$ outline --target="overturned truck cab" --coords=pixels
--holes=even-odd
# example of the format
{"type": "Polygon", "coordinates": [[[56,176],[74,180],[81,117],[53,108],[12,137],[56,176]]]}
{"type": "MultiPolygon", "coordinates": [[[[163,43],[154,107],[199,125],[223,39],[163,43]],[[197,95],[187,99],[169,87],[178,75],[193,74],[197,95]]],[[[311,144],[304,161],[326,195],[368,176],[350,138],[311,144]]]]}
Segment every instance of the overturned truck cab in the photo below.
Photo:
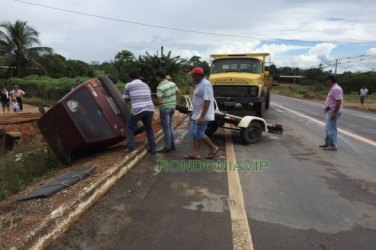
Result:
{"type": "MultiPolygon", "coordinates": [[[[69,155],[75,156],[92,151],[96,151],[104,147],[118,143],[125,139],[127,122],[131,114],[130,108],[125,102],[120,92],[110,78],[106,77],[98,77],[84,82],[57,102],[54,106],[47,111],[38,122],[38,126],[46,141],[54,152],[63,159],[69,155]]],[[[142,132],[142,126],[138,125],[136,134],[142,132]]]]}

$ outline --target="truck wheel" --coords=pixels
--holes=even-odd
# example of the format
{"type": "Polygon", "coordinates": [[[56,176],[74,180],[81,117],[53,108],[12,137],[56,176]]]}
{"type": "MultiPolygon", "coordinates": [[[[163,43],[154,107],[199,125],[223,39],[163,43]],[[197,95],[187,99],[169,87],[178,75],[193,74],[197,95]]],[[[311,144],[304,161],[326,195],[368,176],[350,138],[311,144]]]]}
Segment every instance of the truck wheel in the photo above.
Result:
{"type": "Polygon", "coordinates": [[[265,103],[265,109],[269,109],[270,103],[270,91],[268,91],[268,92],[265,103]]]}
{"type": "Polygon", "coordinates": [[[247,128],[241,128],[240,133],[240,135],[242,139],[245,143],[250,144],[258,142],[260,140],[261,136],[263,130],[261,125],[259,123],[255,122],[251,122],[248,126],[247,128]]]}
{"type": "Polygon", "coordinates": [[[210,121],[208,124],[206,129],[205,132],[206,135],[209,136],[213,135],[217,130],[219,126],[218,122],[216,121],[210,121]]]}
{"type": "Polygon", "coordinates": [[[256,116],[262,118],[263,114],[265,110],[265,102],[260,102],[262,103],[256,103],[254,104],[255,114],[256,116]]]}
{"type": "MultiPolygon", "coordinates": [[[[131,116],[131,112],[129,108],[122,97],[121,93],[120,92],[116,87],[112,81],[107,77],[98,77],[104,88],[109,94],[113,99],[119,110],[121,115],[125,121],[127,123],[130,116],[131,116]]],[[[144,130],[144,128],[141,122],[138,122],[136,126],[135,133],[136,134],[142,133],[144,130]]]]}

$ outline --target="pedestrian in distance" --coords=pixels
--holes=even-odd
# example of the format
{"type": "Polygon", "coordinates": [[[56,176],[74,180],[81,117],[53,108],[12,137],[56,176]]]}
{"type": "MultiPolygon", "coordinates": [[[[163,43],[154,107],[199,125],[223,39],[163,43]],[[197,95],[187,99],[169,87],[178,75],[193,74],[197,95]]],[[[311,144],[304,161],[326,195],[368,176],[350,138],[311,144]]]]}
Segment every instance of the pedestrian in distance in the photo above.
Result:
{"type": "Polygon", "coordinates": [[[193,137],[193,152],[189,155],[184,156],[185,159],[201,159],[200,146],[202,142],[208,146],[209,152],[206,159],[213,159],[219,151],[219,147],[217,146],[206,136],[205,131],[207,127],[208,122],[213,121],[215,116],[214,103],[214,96],[212,84],[205,78],[204,70],[200,67],[196,67],[188,73],[193,79],[195,84],[192,99],[193,110],[190,122],[189,134],[193,137]]]}
{"type": "Polygon", "coordinates": [[[152,123],[154,112],[154,105],[151,96],[151,92],[149,86],[145,83],[139,79],[139,75],[137,71],[133,71],[128,74],[132,81],[126,84],[124,90],[123,97],[127,103],[131,103],[131,115],[128,120],[127,125],[127,137],[128,147],[127,152],[132,152],[135,148],[135,142],[134,135],[136,127],[137,122],[141,120],[143,123],[146,133],[148,142],[149,150],[152,154],[156,154],[156,146],[154,137],[154,133],[152,127],[152,123]]]}
{"type": "Polygon", "coordinates": [[[3,114],[5,114],[5,111],[6,109],[8,114],[10,111],[10,96],[9,92],[6,88],[5,86],[4,86],[1,91],[0,96],[1,105],[2,105],[3,114]]]}
{"type": "Polygon", "coordinates": [[[329,75],[326,79],[327,84],[330,89],[325,102],[325,143],[319,146],[325,150],[332,151],[337,150],[337,122],[341,115],[343,102],[343,92],[342,88],[338,85],[336,77],[333,75],[329,75]]]}
{"type": "Polygon", "coordinates": [[[72,91],[80,85],[81,83],[80,79],[77,79],[75,83],[72,84],[71,91],[72,91]]]}
{"type": "Polygon", "coordinates": [[[360,99],[361,105],[364,105],[365,100],[368,94],[368,89],[364,86],[360,89],[359,93],[360,91],[360,99]]]}
{"type": "Polygon", "coordinates": [[[25,94],[25,92],[23,90],[19,89],[18,85],[14,85],[14,86],[13,90],[10,91],[10,95],[12,99],[15,98],[16,98],[17,102],[19,105],[20,112],[21,111],[23,111],[23,97],[25,94]]]}
{"type": "Polygon", "coordinates": [[[175,139],[173,129],[173,118],[175,110],[177,99],[181,94],[175,83],[170,80],[168,80],[165,71],[161,70],[157,70],[155,73],[156,80],[160,83],[157,87],[157,97],[156,104],[159,105],[160,115],[160,120],[162,127],[164,135],[164,148],[156,150],[159,153],[165,153],[176,150],[175,143],[175,139]]]}

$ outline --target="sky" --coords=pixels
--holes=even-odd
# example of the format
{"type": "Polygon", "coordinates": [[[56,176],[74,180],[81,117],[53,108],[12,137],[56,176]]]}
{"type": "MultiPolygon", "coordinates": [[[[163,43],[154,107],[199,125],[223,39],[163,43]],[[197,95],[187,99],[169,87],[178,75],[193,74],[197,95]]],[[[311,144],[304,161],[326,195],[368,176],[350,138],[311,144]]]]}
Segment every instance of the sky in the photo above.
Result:
{"type": "Polygon", "coordinates": [[[325,70],[335,71],[335,62],[338,58],[337,72],[352,71],[352,72],[376,70],[376,0],[304,0],[270,0],[266,1],[236,0],[229,1],[221,0],[212,1],[192,0],[188,1],[168,0],[139,0],[135,1],[121,0],[0,0],[0,22],[13,22],[17,20],[25,21],[39,32],[42,45],[53,48],[55,53],[61,54],[68,59],[82,60],[90,63],[94,61],[101,62],[113,60],[117,52],[125,49],[131,51],[137,56],[148,52],[154,54],[163,46],[165,51],[171,51],[174,56],[180,56],[188,59],[194,55],[199,56],[204,60],[210,61],[210,55],[220,53],[240,53],[267,52],[271,54],[269,61],[279,67],[289,67],[310,68],[322,64],[325,70]]]}

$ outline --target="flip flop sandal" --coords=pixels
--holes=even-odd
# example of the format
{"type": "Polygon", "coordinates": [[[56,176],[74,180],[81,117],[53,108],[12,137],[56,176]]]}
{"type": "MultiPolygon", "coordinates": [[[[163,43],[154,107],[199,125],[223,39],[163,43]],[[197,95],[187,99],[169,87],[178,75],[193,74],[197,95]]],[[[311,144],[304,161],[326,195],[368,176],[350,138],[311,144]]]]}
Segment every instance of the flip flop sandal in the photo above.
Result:
{"type": "Polygon", "coordinates": [[[190,159],[197,160],[201,159],[201,157],[197,157],[192,155],[187,155],[189,156],[185,155],[184,158],[185,159],[190,159]]]}
{"type": "Polygon", "coordinates": [[[206,158],[207,159],[212,159],[216,156],[219,151],[219,146],[216,151],[214,153],[210,153],[206,158]]]}

